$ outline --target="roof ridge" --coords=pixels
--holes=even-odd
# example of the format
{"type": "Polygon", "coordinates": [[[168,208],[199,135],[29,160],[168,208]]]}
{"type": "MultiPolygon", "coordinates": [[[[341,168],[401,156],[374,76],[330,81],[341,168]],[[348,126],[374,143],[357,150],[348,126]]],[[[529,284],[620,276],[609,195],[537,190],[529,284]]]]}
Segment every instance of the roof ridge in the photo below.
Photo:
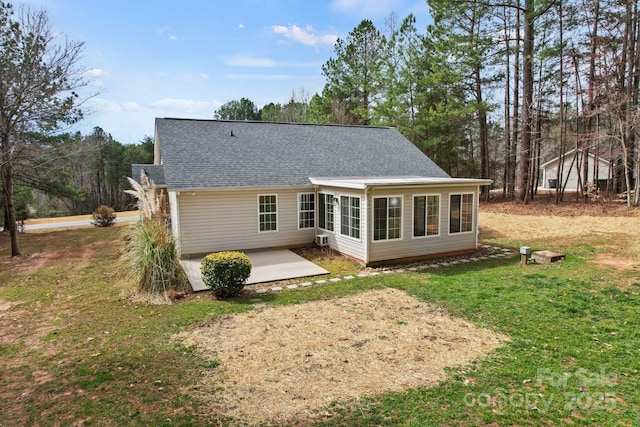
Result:
{"type": "Polygon", "coordinates": [[[318,123],[296,122],[279,122],[271,121],[249,120],[231,120],[209,119],[186,118],[172,117],[157,118],[157,119],[182,121],[203,122],[235,123],[269,124],[289,125],[306,126],[317,126],[334,127],[355,128],[378,129],[396,129],[392,126],[374,125],[343,124],[329,123],[318,123]]]}

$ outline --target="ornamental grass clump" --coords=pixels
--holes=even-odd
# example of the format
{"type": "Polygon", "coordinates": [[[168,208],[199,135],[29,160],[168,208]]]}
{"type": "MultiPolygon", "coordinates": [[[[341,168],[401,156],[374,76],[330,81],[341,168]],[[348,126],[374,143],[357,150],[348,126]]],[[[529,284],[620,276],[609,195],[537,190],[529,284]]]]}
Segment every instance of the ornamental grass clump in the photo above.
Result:
{"type": "Polygon", "coordinates": [[[135,284],[135,288],[138,294],[162,297],[167,300],[170,293],[181,293],[190,290],[188,281],[180,263],[177,248],[177,243],[168,224],[168,212],[163,194],[142,172],[141,184],[129,178],[131,184],[134,190],[125,190],[130,194],[134,195],[138,200],[138,209],[140,213],[140,220],[125,229],[123,233],[124,243],[121,260],[125,275],[135,284]]]}
{"type": "Polygon", "coordinates": [[[180,264],[175,240],[169,228],[159,217],[155,219],[140,221],[126,228],[123,233],[125,243],[122,258],[126,276],[135,283],[137,293],[166,296],[168,291],[182,292],[187,290],[187,280],[180,264]]]}
{"type": "Polygon", "coordinates": [[[201,265],[201,272],[203,281],[206,286],[213,291],[216,298],[222,299],[233,298],[240,294],[248,279],[252,268],[251,260],[244,253],[238,252],[220,252],[210,254],[203,258],[201,265]]]}

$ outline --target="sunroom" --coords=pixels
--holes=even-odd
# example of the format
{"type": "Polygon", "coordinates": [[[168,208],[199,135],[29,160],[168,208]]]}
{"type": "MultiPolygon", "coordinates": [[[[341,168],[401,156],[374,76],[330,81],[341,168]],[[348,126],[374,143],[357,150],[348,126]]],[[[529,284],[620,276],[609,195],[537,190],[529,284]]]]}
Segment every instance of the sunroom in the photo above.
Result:
{"type": "MultiPolygon", "coordinates": [[[[324,245],[367,264],[467,253],[476,250],[478,234],[478,223],[477,219],[479,186],[490,184],[490,180],[416,177],[358,178],[310,178],[317,195],[317,210],[316,243],[324,245]]],[[[298,212],[302,219],[304,211],[298,212]]]]}

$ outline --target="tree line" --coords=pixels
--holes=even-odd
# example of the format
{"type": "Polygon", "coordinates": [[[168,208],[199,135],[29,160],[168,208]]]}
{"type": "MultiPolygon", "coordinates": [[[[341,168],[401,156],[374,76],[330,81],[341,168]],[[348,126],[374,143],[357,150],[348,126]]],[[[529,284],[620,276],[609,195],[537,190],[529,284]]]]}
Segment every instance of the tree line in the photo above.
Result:
{"type": "MultiPolygon", "coordinates": [[[[326,80],[323,91],[310,97],[304,92],[294,93],[287,104],[268,104],[259,110],[248,98],[229,102],[217,110],[214,117],[221,119],[258,120],[393,126],[453,176],[490,178],[505,197],[525,201],[534,199],[540,179],[539,167],[543,161],[576,149],[575,153],[610,160],[613,165],[606,191],[626,192],[629,205],[637,205],[639,196],[640,152],[638,144],[640,61],[640,17],[636,0],[427,0],[434,22],[425,32],[418,30],[413,14],[401,20],[394,14],[390,15],[381,29],[365,19],[344,38],[336,42],[333,56],[321,67],[326,80]]],[[[587,165],[571,159],[581,178],[575,197],[587,199],[587,165]]],[[[569,172],[559,169],[555,200],[562,200],[569,172]]]]}
{"type": "MultiPolygon", "coordinates": [[[[294,92],[286,104],[270,103],[259,109],[247,98],[226,103],[213,114],[218,119],[257,120],[394,126],[452,176],[490,178],[506,197],[528,202],[536,196],[541,161],[572,150],[609,159],[615,167],[607,190],[626,191],[629,206],[640,202],[640,152],[638,144],[640,65],[640,17],[637,0],[427,0],[434,22],[424,32],[417,28],[413,14],[401,19],[392,13],[380,29],[366,18],[345,37],[337,40],[333,55],[321,66],[326,83],[321,93],[294,92]]],[[[11,5],[0,1],[0,172],[5,229],[11,233],[12,255],[18,255],[16,201],[29,205],[36,199],[40,214],[50,208],[85,214],[103,203],[122,210],[131,202],[123,192],[131,162],[151,162],[152,141],[146,137],[139,145],[123,146],[97,127],[91,135],[67,134],[62,131],[83,118],[79,90],[87,86],[81,64],[83,43],[68,41],[50,29],[46,12],[24,8],[16,12],[11,5]]],[[[575,189],[577,197],[586,197],[588,170],[579,170],[583,183],[575,189]]],[[[559,169],[556,201],[563,198],[563,171],[559,169]]]]}
{"type": "MultiPolygon", "coordinates": [[[[89,134],[83,136],[80,132],[57,135],[54,144],[49,138],[49,144],[40,143],[40,149],[48,152],[47,160],[32,162],[32,167],[28,167],[25,163],[17,162],[20,171],[14,193],[16,217],[18,221],[33,217],[50,217],[92,213],[98,206],[105,205],[120,211],[131,209],[135,204],[135,200],[124,191],[130,188],[127,178],[131,175],[131,164],[148,164],[153,162],[153,141],[151,137],[145,136],[138,144],[122,144],[98,126],[89,134]]],[[[5,228],[7,219],[5,197],[1,196],[0,201],[5,228]]]]}

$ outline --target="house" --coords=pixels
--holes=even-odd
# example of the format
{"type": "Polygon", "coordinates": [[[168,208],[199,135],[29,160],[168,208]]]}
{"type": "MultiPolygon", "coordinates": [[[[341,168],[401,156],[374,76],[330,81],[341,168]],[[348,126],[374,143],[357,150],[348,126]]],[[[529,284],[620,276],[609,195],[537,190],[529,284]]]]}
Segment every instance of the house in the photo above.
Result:
{"type": "Polygon", "coordinates": [[[170,205],[172,230],[177,239],[181,257],[188,257],[219,251],[301,246],[316,243],[327,246],[368,265],[393,260],[470,252],[476,250],[478,229],[478,186],[491,184],[489,180],[452,178],[393,128],[382,127],[158,118],[155,124],[155,165],[133,165],[134,178],[144,169],[158,186],[166,188],[170,205]]]}
{"type": "MultiPolygon", "coordinates": [[[[587,184],[597,184],[599,188],[605,187],[612,174],[612,170],[609,161],[601,157],[597,157],[593,152],[585,152],[584,150],[575,148],[565,153],[562,160],[562,185],[566,184],[565,189],[570,190],[577,190],[580,182],[585,189],[587,184]],[[584,183],[585,172],[586,168],[587,179],[584,183]],[[595,178],[597,175],[597,183],[595,178]]],[[[555,189],[558,185],[558,165],[560,162],[560,156],[540,165],[541,173],[541,182],[540,188],[545,189],[555,189]]]]}

